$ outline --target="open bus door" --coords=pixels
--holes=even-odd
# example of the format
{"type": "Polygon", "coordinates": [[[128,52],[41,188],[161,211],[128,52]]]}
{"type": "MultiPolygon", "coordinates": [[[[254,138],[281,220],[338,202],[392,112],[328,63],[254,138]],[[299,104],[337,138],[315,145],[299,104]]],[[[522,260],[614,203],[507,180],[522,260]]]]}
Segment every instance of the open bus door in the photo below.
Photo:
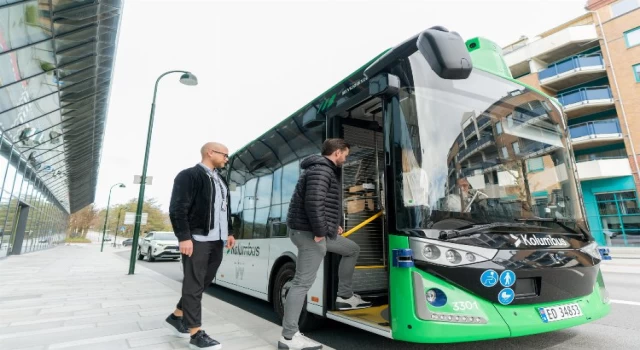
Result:
{"type": "Polygon", "coordinates": [[[355,242],[360,246],[360,253],[353,278],[353,291],[374,304],[371,308],[345,311],[336,311],[335,303],[338,283],[338,269],[341,256],[328,253],[325,261],[326,301],[327,317],[361,328],[366,328],[376,333],[389,333],[388,292],[388,260],[384,211],[384,187],[385,159],[383,129],[383,101],[377,97],[369,97],[355,106],[330,117],[327,138],[344,138],[351,146],[349,158],[342,168],[342,198],[345,236],[355,242]]]}

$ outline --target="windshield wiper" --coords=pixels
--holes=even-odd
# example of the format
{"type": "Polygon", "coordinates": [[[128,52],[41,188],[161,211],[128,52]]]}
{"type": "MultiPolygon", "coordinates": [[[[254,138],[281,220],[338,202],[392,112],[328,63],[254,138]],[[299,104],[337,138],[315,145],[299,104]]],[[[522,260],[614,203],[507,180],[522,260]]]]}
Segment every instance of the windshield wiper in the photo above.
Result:
{"type": "MultiPolygon", "coordinates": [[[[475,233],[497,227],[511,227],[522,228],[549,229],[543,227],[521,223],[497,222],[486,224],[477,224],[472,227],[465,229],[460,230],[456,230],[442,231],[439,236],[439,239],[444,240],[465,236],[469,236],[475,233]]],[[[503,234],[511,234],[506,232],[503,234]]],[[[499,231],[494,233],[500,233],[499,231]]]]}
{"type": "Polygon", "coordinates": [[[534,217],[532,218],[523,218],[515,219],[516,221],[531,222],[552,222],[557,224],[563,228],[571,233],[578,235],[582,235],[588,241],[590,238],[588,234],[580,227],[578,226],[581,232],[579,233],[572,229],[563,223],[570,222],[576,222],[573,220],[568,219],[548,218],[534,217]]]}

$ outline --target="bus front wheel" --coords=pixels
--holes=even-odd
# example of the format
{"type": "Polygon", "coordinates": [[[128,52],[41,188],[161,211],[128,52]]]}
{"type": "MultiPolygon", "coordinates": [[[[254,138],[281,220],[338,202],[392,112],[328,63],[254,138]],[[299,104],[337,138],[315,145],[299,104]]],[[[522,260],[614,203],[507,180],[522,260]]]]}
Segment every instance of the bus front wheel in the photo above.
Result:
{"type": "MultiPolygon", "coordinates": [[[[291,262],[288,262],[281,266],[275,278],[272,292],[274,309],[281,322],[284,316],[284,306],[287,295],[295,274],[295,263],[291,262]]],[[[322,319],[318,316],[312,314],[307,311],[307,302],[305,297],[305,300],[299,320],[299,329],[303,332],[318,328],[322,323],[322,319]]]]}

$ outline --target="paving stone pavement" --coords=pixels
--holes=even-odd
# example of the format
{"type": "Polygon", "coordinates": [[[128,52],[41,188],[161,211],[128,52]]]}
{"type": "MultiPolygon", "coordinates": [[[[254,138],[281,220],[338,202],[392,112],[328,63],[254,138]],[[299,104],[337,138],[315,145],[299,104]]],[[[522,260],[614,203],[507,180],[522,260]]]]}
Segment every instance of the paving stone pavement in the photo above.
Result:
{"type": "MultiPolygon", "coordinates": [[[[173,309],[180,295],[181,284],[138,264],[134,275],[128,275],[128,262],[118,257],[108,248],[101,254],[97,244],[75,245],[64,245],[42,251],[0,259],[0,349],[48,350],[53,349],[93,350],[146,349],[188,349],[188,340],[175,337],[164,325],[164,319],[173,309]]],[[[215,339],[221,342],[224,350],[254,349],[258,350],[275,349],[280,332],[280,327],[232,305],[223,302],[208,295],[203,295],[203,328],[215,339]]]]}

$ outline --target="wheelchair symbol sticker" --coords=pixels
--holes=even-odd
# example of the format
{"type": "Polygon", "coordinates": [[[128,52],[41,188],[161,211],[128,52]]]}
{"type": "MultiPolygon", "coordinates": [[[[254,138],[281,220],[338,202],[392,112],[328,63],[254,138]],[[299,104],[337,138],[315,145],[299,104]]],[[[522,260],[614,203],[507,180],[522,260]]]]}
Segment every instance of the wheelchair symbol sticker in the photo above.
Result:
{"type": "Polygon", "coordinates": [[[491,287],[495,286],[498,282],[498,275],[496,271],[490,269],[483,272],[480,279],[483,286],[487,287],[491,287]]]}
{"type": "Polygon", "coordinates": [[[502,286],[506,287],[510,287],[514,284],[516,280],[516,276],[514,272],[510,270],[506,270],[501,273],[500,278],[500,282],[502,286]]]}

